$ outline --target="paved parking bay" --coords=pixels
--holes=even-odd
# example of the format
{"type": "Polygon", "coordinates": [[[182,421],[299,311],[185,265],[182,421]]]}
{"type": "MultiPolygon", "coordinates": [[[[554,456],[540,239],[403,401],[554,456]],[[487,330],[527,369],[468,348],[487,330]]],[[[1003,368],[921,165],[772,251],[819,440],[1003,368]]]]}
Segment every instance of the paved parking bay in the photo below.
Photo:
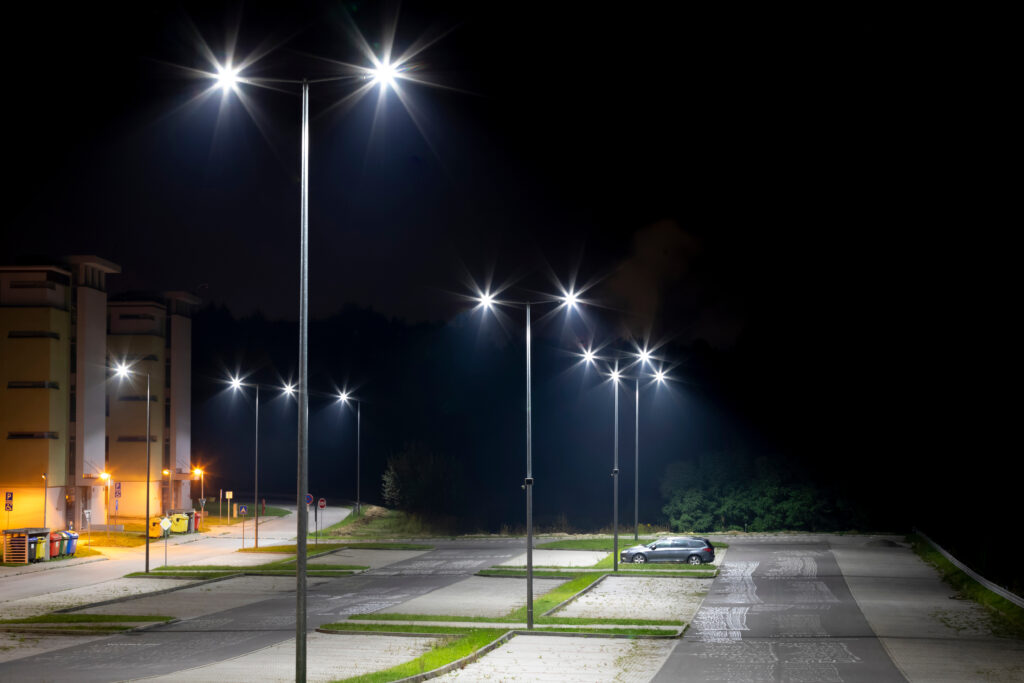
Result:
{"type": "MultiPolygon", "coordinates": [[[[552,550],[539,549],[533,551],[533,566],[585,567],[592,566],[610,554],[604,551],[552,550]]],[[[497,566],[525,566],[527,559],[526,553],[522,553],[502,563],[497,566]]]]}
{"type": "Polygon", "coordinates": [[[646,682],[658,671],[676,641],[670,640],[641,640],[574,637],[532,636],[519,635],[462,669],[432,680],[441,681],[520,681],[566,683],[646,682]]]}
{"type": "MultiPolygon", "coordinates": [[[[307,635],[307,682],[325,682],[365,674],[389,668],[413,659],[428,651],[438,643],[440,639],[365,635],[337,635],[312,632],[307,635]]],[[[291,639],[232,659],[147,680],[163,683],[175,683],[185,680],[191,683],[220,683],[251,680],[283,683],[295,680],[295,640],[291,639]]]]}
{"type": "MultiPolygon", "coordinates": [[[[361,549],[343,549],[335,552],[319,556],[308,561],[309,565],[324,564],[343,564],[369,567],[375,569],[410,560],[429,552],[425,550],[416,551],[361,549]]],[[[311,552],[315,552],[315,546],[309,546],[311,552]]]]}
{"type": "MultiPolygon", "coordinates": [[[[526,578],[481,577],[473,576],[400,604],[387,611],[392,612],[410,614],[476,616],[485,617],[500,617],[526,604],[526,578]]],[[[563,583],[565,579],[534,579],[533,586],[535,600],[563,583]]]]}
{"type": "Polygon", "coordinates": [[[624,577],[608,576],[592,589],[552,615],[560,617],[611,618],[690,621],[700,605],[712,583],[710,579],[669,578],[628,576],[624,577]]]}

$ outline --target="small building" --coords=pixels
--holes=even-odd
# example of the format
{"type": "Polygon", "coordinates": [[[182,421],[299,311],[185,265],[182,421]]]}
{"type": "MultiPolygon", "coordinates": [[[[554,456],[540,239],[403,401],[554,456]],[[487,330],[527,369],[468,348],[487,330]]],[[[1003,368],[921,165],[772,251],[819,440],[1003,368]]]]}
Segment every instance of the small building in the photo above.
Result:
{"type": "Polygon", "coordinates": [[[0,521],[4,527],[48,526],[52,528],[82,528],[88,517],[94,525],[144,518],[146,483],[146,376],[149,380],[150,513],[191,506],[191,316],[200,299],[186,292],[107,297],[106,278],[121,272],[120,267],[96,256],[72,256],[57,265],[0,266],[0,489],[13,508],[0,521]],[[133,374],[117,379],[111,369],[116,363],[127,363],[133,374]]]}

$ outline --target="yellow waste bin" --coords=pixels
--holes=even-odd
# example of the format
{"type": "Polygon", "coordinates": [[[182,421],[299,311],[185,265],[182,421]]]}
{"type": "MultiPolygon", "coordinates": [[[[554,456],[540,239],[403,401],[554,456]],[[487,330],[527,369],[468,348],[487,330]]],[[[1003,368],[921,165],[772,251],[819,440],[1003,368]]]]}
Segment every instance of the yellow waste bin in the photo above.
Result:
{"type": "Polygon", "coordinates": [[[175,533],[188,533],[188,514],[175,513],[170,516],[172,522],[171,531],[175,533]]]}
{"type": "Polygon", "coordinates": [[[164,535],[164,531],[160,525],[160,523],[162,518],[158,516],[150,517],[149,526],[149,538],[159,538],[164,535]]]}

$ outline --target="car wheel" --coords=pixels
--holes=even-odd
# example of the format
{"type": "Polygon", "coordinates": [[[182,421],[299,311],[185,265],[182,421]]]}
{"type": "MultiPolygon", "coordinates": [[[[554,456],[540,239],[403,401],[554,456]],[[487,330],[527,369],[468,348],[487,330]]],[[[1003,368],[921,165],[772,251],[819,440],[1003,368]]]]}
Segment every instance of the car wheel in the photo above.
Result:
{"type": "Polygon", "coordinates": [[[633,563],[641,564],[646,563],[647,559],[644,554],[636,554],[633,558],[633,563]]]}
{"type": "Polygon", "coordinates": [[[702,564],[701,558],[697,555],[693,555],[688,558],[688,563],[691,565],[695,565],[702,564]]]}

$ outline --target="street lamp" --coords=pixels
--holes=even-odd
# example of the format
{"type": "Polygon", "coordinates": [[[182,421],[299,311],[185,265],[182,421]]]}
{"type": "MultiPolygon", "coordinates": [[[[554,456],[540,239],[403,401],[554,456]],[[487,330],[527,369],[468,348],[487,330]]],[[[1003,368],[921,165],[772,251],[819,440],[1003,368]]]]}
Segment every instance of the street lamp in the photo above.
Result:
{"type": "MultiPolygon", "coordinates": [[[[243,383],[239,377],[232,377],[230,380],[230,385],[233,391],[238,391],[250,387],[255,389],[255,426],[254,449],[254,498],[255,530],[254,534],[255,544],[254,548],[258,549],[259,516],[258,493],[258,448],[259,426],[260,384],[256,383],[249,384],[243,383]]],[[[293,389],[290,384],[283,389],[287,395],[293,394],[293,389]]]]}
{"type": "MultiPolygon", "coordinates": [[[[638,543],[638,512],[639,490],[639,427],[640,373],[634,377],[635,383],[635,428],[634,432],[635,444],[634,489],[634,541],[638,543]]],[[[644,365],[653,366],[653,358],[650,351],[644,346],[635,354],[642,373],[644,365]]],[[[663,384],[667,378],[666,373],[663,368],[659,368],[651,375],[657,384],[663,384]]]]}
{"type": "MultiPolygon", "coordinates": [[[[145,373],[146,380],[146,478],[145,532],[145,572],[150,573],[150,542],[149,529],[150,507],[150,464],[151,396],[151,378],[148,369],[145,373]]],[[[124,362],[115,364],[115,373],[119,380],[123,380],[130,375],[143,374],[139,371],[133,370],[124,362]]]]}
{"type": "Polygon", "coordinates": [[[526,492],[527,558],[527,593],[526,597],[527,617],[527,629],[532,630],[534,618],[533,593],[533,521],[532,510],[533,504],[532,447],[532,407],[531,332],[531,307],[536,305],[556,303],[570,310],[574,310],[579,302],[578,293],[570,289],[561,296],[545,301],[525,302],[497,301],[492,293],[488,291],[479,292],[476,298],[479,307],[489,311],[497,304],[525,308],[526,400],[526,474],[523,485],[526,492]]]}
{"type": "Polygon", "coordinates": [[[357,444],[357,462],[356,485],[356,499],[355,512],[357,516],[361,511],[360,484],[360,468],[361,458],[360,454],[361,444],[361,405],[362,401],[354,398],[346,391],[339,392],[339,401],[346,405],[350,400],[356,403],[357,423],[356,438],[357,444]]]}
{"type": "MultiPolygon", "coordinates": [[[[205,506],[204,483],[204,470],[200,468],[196,468],[192,470],[194,476],[199,476],[201,481],[201,508],[200,523],[205,513],[205,506]]],[[[197,525],[196,530],[198,533],[199,529],[199,525],[197,525]]]]}
{"type": "Polygon", "coordinates": [[[46,515],[47,481],[47,473],[42,474],[43,486],[42,490],[43,500],[43,520],[42,527],[46,529],[46,515]]]}
{"type": "MultiPolygon", "coordinates": [[[[297,384],[285,393],[298,393],[297,480],[297,509],[302,510],[308,486],[308,255],[309,123],[309,79],[299,81],[283,79],[277,82],[301,84],[300,249],[299,360],[299,376],[297,384]]],[[[307,589],[306,585],[308,520],[306,515],[297,514],[296,597],[296,682],[304,683],[306,676],[307,589]]],[[[396,86],[395,81],[402,76],[402,64],[372,57],[373,67],[361,69],[363,75],[371,79],[370,87],[379,85],[382,93],[396,86]]],[[[238,68],[232,68],[230,64],[222,66],[218,65],[216,74],[210,74],[224,94],[238,90],[238,83],[246,82],[238,68]]],[[[324,82],[344,80],[348,77],[329,77],[315,81],[324,82]]]]}

